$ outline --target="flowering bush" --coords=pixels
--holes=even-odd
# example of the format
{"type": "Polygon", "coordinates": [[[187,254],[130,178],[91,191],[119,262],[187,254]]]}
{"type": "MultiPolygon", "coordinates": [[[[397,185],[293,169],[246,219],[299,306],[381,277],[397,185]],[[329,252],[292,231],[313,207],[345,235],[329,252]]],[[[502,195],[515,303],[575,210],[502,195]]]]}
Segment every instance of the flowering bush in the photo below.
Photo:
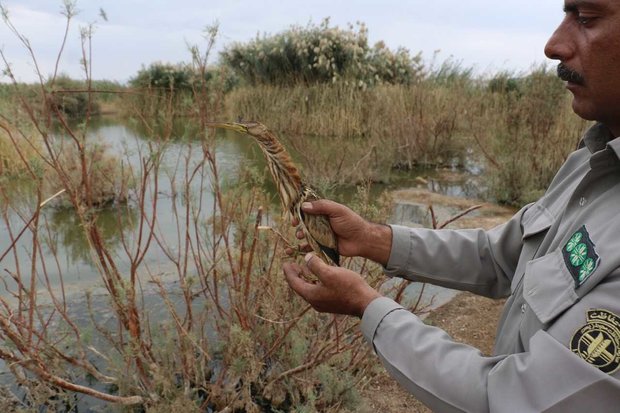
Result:
{"type": "Polygon", "coordinates": [[[394,52],[387,48],[383,42],[379,42],[371,48],[368,43],[368,30],[364,24],[349,25],[348,30],[330,26],[329,18],[325,18],[318,26],[311,23],[304,27],[294,26],[279,34],[259,37],[247,43],[235,43],[221,53],[222,63],[229,66],[244,80],[251,85],[260,84],[294,84],[298,82],[308,83],[343,82],[350,83],[363,88],[380,83],[407,84],[414,82],[421,76],[422,67],[420,54],[412,57],[407,49],[399,48],[394,52]]]}
{"type": "Polygon", "coordinates": [[[150,88],[158,88],[170,90],[191,90],[192,74],[188,68],[182,65],[175,65],[164,63],[153,63],[147,68],[142,68],[135,77],[131,79],[129,83],[133,87],[150,88]]]}

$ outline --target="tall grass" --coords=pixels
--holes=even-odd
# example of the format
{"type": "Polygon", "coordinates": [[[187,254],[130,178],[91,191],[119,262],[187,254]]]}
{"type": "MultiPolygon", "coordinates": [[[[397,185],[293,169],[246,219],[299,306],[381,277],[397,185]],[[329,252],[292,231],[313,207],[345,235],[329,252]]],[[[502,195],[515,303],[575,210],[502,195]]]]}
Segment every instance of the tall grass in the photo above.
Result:
{"type": "Polygon", "coordinates": [[[259,120],[280,132],[292,147],[299,148],[307,171],[314,181],[352,184],[370,180],[385,180],[393,168],[409,169],[420,166],[462,165],[464,156],[480,157],[489,199],[515,205],[528,202],[540,195],[568,153],[574,149],[587,124],[574,115],[570,107],[570,96],[559,79],[546,67],[536,67],[527,76],[502,73],[491,79],[476,77],[469,70],[452,65],[443,65],[411,85],[378,85],[372,88],[360,89],[344,83],[288,86],[261,85],[237,88],[225,96],[225,111],[230,119],[240,118],[259,120]],[[329,137],[320,140],[314,136],[329,137]]]}
{"type": "Polygon", "coordinates": [[[409,86],[383,85],[363,90],[340,83],[335,85],[295,86],[291,87],[263,86],[236,89],[226,96],[226,112],[231,119],[241,118],[259,120],[284,136],[289,146],[296,148],[305,160],[304,165],[313,181],[326,181],[337,184],[359,183],[367,180],[382,181],[388,179],[391,168],[445,164],[459,152],[459,111],[463,109],[461,94],[446,87],[429,87],[425,82],[409,86]]]}
{"type": "Polygon", "coordinates": [[[319,26],[294,27],[275,35],[259,37],[244,44],[234,44],[222,53],[223,64],[239,75],[243,86],[226,95],[226,112],[231,119],[242,118],[259,120],[288,137],[290,146],[307,149],[305,163],[314,182],[355,183],[371,180],[384,180],[392,168],[410,169],[417,166],[442,166],[462,163],[465,155],[485,158],[484,169],[489,198],[503,203],[520,204],[534,200],[551,180],[552,176],[586,127],[568,108],[569,95],[557,77],[544,66],[534,67],[529,74],[500,73],[489,79],[474,74],[473,70],[451,59],[439,64],[434,61],[424,67],[420,55],[411,57],[407,50],[390,51],[380,42],[373,47],[369,47],[365,25],[343,29],[331,27],[327,18],[319,26]],[[311,136],[324,136],[335,138],[332,144],[326,139],[316,144],[311,136]],[[321,145],[325,150],[308,150],[321,145]]]}

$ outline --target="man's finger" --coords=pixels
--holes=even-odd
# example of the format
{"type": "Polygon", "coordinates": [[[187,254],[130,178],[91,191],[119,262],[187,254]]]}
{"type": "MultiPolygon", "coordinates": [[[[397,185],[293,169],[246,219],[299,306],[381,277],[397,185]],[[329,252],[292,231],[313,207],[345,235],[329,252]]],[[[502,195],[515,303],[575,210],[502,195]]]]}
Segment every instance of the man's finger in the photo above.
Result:
{"type": "Polygon", "coordinates": [[[303,230],[300,229],[296,231],[296,237],[299,239],[304,239],[305,237],[305,235],[303,230]]]}
{"type": "Polygon", "coordinates": [[[293,256],[299,253],[307,253],[313,251],[311,246],[309,244],[305,243],[303,244],[299,244],[296,248],[290,247],[286,247],[284,250],[285,254],[289,256],[293,256]]]}
{"type": "Polygon", "coordinates": [[[302,211],[312,214],[332,215],[338,212],[339,209],[343,207],[342,205],[330,200],[324,199],[311,202],[304,202],[302,205],[302,211]]]}
{"type": "Polygon", "coordinates": [[[304,280],[301,276],[302,270],[300,266],[295,263],[287,262],[282,264],[282,266],[286,281],[292,289],[304,299],[310,294],[310,290],[313,285],[304,280]]]}
{"type": "Polygon", "coordinates": [[[317,278],[312,272],[306,265],[302,265],[301,267],[300,265],[301,271],[301,275],[299,276],[303,276],[305,280],[311,283],[312,284],[317,284],[317,278]]]}
{"type": "Polygon", "coordinates": [[[311,246],[309,244],[305,243],[304,244],[300,244],[299,247],[298,246],[300,252],[304,252],[306,253],[311,252],[313,251],[311,246]]]}
{"type": "Polygon", "coordinates": [[[331,267],[324,262],[318,257],[313,253],[309,252],[304,258],[306,265],[313,274],[322,282],[324,282],[325,278],[329,273],[331,271],[331,267]]]}

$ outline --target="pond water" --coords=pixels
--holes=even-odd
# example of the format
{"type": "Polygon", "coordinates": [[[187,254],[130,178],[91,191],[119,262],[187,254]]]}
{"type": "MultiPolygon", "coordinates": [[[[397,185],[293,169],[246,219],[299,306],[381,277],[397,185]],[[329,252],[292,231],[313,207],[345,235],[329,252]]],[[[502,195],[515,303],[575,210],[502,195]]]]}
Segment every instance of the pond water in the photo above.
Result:
{"type": "MultiPolygon", "coordinates": [[[[99,274],[94,266],[89,246],[73,211],[68,208],[45,207],[40,229],[46,234],[38,263],[45,263],[45,272],[51,285],[59,285],[61,275],[64,283],[65,293],[69,295],[89,289],[101,287],[99,274]]],[[[164,153],[158,189],[157,224],[162,234],[177,235],[178,219],[171,211],[176,207],[182,220],[183,204],[181,198],[173,196],[173,186],[182,183],[185,163],[199,164],[203,157],[200,140],[192,137],[192,130],[180,123],[177,140],[168,144],[164,153]]],[[[129,122],[114,118],[101,118],[90,125],[88,138],[108,146],[111,153],[117,155],[130,167],[139,168],[143,157],[149,153],[148,146],[154,143],[146,131],[129,122]]],[[[241,169],[251,167],[259,171],[266,171],[266,163],[257,145],[245,136],[229,131],[218,131],[216,137],[215,154],[221,180],[234,183],[241,169]]],[[[105,241],[119,257],[123,256],[121,239],[137,239],[138,231],[139,212],[130,201],[120,215],[115,207],[100,211],[98,221],[105,241]]],[[[449,181],[433,178],[430,171],[394,172],[388,184],[374,185],[371,192],[378,194],[384,190],[412,186],[412,178],[422,174],[428,178],[425,184],[430,190],[454,196],[470,196],[472,191],[471,180],[467,177],[449,181]]],[[[31,210],[26,204],[34,205],[35,200],[24,184],[14,183],[7,185],[11,199],[6,207],[8,221],[14,236],[22,229],[30,216],[26,211],[31,210]]],[[[32,243],[31,232],[26,230],[16,245],[15,251],[6,255],[0,265],[3,274],[15,273],[18,264],[22,272],[28,273],[32,243]]],[[[207,181],[196,179],[192,182],[192,192],[202,196],[203,213],[207,216],[212,213],[213,198],[207,181]]],[[[163,252],[159,245],[153,245],[146,254],[144,263],[155,269],[169,260],[161,260],[163,252]]],[[[0,239],[0,254],[4,253],[12,244],[5,223],[0,239]]],[[[346,203],[356,193],[355,188],[338,189],[339,201],[346,203]]],[[[265,180],[264,190],[270,193],[274,204],[278,203],[275,187],[270,176],[265,180]]],[[[0,294],[6,298],[6,287],[13,289],[10,278],[3,275],[6,283],[0,286],[0,294]]],[[[120,259],[119,263],[121,272],[127,270],[128,263],[120,259]]],[[[43,268],[38,268],[41,284],[43,268]]],[[[149,216],[153,211],[147,208],[146,212],[149,216]]]]}

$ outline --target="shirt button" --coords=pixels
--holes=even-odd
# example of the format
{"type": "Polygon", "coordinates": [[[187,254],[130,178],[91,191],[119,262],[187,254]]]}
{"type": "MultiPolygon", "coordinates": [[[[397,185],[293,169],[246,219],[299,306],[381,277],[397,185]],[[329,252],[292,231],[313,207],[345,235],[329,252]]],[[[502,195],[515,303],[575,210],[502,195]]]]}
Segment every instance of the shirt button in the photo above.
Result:
{"type": "Polygon", "coordinates": [[[521,305],[521,312],[524,313],[525,313],[526,309],[527,309],[527,305],[525,303],[521,305]]]}
{"type": "Polygon", "coordinates": [[[583,207],[587,202],[587,199],[585,197],[581,197],[579,201],[579,206],[583,207]]]}

